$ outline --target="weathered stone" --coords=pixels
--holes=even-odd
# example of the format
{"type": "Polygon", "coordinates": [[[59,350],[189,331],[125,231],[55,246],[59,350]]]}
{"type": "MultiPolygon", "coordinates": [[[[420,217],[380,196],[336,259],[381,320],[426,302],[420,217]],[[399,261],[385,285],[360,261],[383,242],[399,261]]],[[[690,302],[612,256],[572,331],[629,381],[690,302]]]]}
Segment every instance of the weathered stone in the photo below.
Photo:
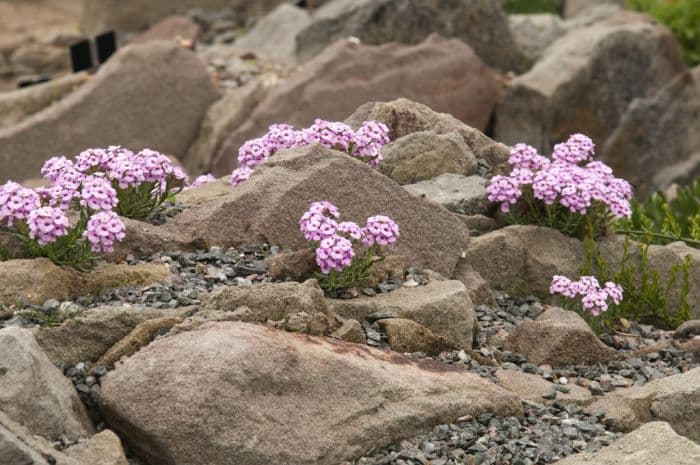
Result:
{"type": "Polygon", "coordinates": [[[275,280],[281,280],[290,279],[295,281],[299,281],[310,276],[317,267],[315,251],[310,248],[307,248],[292,252],[282,252],[270,257],[266,260],[268,276],[275,280]]]}
{"type": "Polygon", "coordinates": [[[157,40],[168,40],[173,41],[178,40],[195,41],[201,32],[200,26],[189,18],[185,16],[178,15],[174,15],[165,18],[157,22],[147,30],[133,39],[132,42],[137,44],[157,40]]]}
{"type": "Polygon", "coordinates": [[[338,206],[344,219],[364,222],[366,218],[380,213],[390,216],[401,228],[401,237],[391,249],[393,254],[404,256],[412,266],[429,268],[450,276],[459,257],[468,244],[468,236],[460,221],[447,211],[433,204],[415,198],[391,180],[352,157],[315,145],[282,151],[255,170],[249,180],[237,186],[228,195],[202,205],[188,208],[159,229],[189,237],[189,242],[200,242],[204,249],[211,245],[228,246],[255,243],[267,243],[294,250],[308,247],[308,243],[298,231],[298,221],[311,202],[321,199],[328,200],[338,206]]]}
{"type": "Polygon", "coordinates": [[[80,21],[80,29],[86,35],[95,35],[107,30],[114,30],[126,32],[133,32],[142,30],[161,19],[177,13],[184,13],[195,8],[212,11],[218,11],[229,8],[237,15],[244,17],[263,15],[285,0],[257,0],[253,2],[246,0],[152,0],[146,3],[136,0],[91,0],[85,2],[80,21]]]}
{"type": "Polygon", "coordinates": [[[317,313],[327,313],[327,308],[322,291],[315,280],[309,280],[304,283],[293,282],[264,284],[251,287],[237,287],[231,286],[218,288],[209,295],[204,305],[205,310],[224,310],[233,311],[241,307],[246,307],[246,312],[241,315],[240,321],[262,323],[271,320],[282,320],[291,315],[302,312],[313,315],[317,313]]]}
{"type": "Polygon", "coordinates": [[[12,419],[24,425],[34,434],[40,435],[52,441],[57,440],[62,434],[74,439],[88,436],[93,432],[94,428],[71,382],[49,360],[35,340],[34,331],[17,327],[8,327],[0,330],[0,409],[12,419]]]}
{"type": "Polygon", "coordinates": [[[495,138],[507,144],[525,142],[548,154],[553,145],[574,133],[584,133],[601,147],[621,120],[629,105],[636,98],[649,97],[685,68],[680,50],[669,30],[647,16],[633,12],[622,11],[585,27],[573,29],[546,49],[543,56],[530,71],[512,80],[508,85],[501,102],[496,110],[495,138]]]}
{"type": "Polygon", "coordinates": [[[380,319],[377,322],[387,336],[387,341],[393,351],[405,353],[423,352],[430,355],[438,355],[442,352],[455,348],[448,340],[440,336],[436,336],[433,332],[421,325],[411,320],[400,318],[380,319]]]}
{"type": "Polygon", "coordinates": [[[560,16],[555,14],[546,14],[513,14],[508,16],[510,29],[517,46],[522,53],[530,60],[534,62],[541,57],[545,49],[560,37],[566,33],[566,29],[560,16]]]}
{"type": "Polygon", "coordinates": [[[474,305],[485,305],[496,304],[496,299],[490,286],[479,273],[474,270],[472,266],[468,263],[461,261],[458,265],[452,278],[463,283],[471,300],[474,305]]]}
{"type": "Polygon", "coordinates": [[[88,77],[87,73],[76,73],[68,75],[37,85],[9,92],[0,93],[0,128],[12,125],[20,122],[31,115],[47,107],[73,91],[87,81],[88,77]]]}
{"type": "Polygon", "coordinates": [[[0,411],[0,463],[10,465],[108,465],[97,463],[98,464],[80,462],[56,450],[49,441],[40,436],[32,435],[25,427],[9,418],[6,414],[0,411]]]}
{"type": "Polygon", "coordinates": [[[451,343],[458,347],[471,347],[475,317],[473,306],[464,286],[460,281],[446,281],[433,281],[424,286],[420,286],[412,288],[403,288],[373,297],[361,296],[350,300],[332,299],[326,299],[329,306],[332,311],[344,318],[352,318],[360,321],[366,319],[371,314],[380,310],[392,310],[397,317],[414,321],[424,326],[437,335],[444,337],[451,343]]]}
{"type": "Polygon", "coordinates": [[[345,39],[338,41],[268,93],[246,121],[222,143],[214,167],[215,175],[228,175],[236,163],[235,155],[244,141],[264,135],[271,124],[283,122],[299,127],[309,126],[317,117],[333,121],[344,119],[364,102],[405,97],[424,103],[438,111],[444,111],[478,129],[483,129],[487,126],[501,86],[493,73],[473,52],[467,45],[458,40],[432,36],[417,45],[405,45],[394,43],[375,46],[354,44],[345,39]]]}
{"type": "Polygon", "coordinates": [[[415,196],[428,199],[441,205],[452,212],[466,215],[483,214],[492,209],[492,204],[488,199],[486,188],[488,180],[478,175],[468,176],[448,173],[440,175],[432,179],[403,186],[406,190],[415,196]]]}
{"type": "Polygon", "coordinates": [[[431,179],[445,173],[453,173],[466,176],[474,174],[477,168],[477,161],[475,156],[459,134],[455,132],[444,134],[438,134],[432,131],[421,131],[404,136],[385,146],[382,150],[383,159],[380,166],[380,171],[401,184],[410,184],[431,179]]]}
{"type": "Polygon", "coordinates": [[[700,414],[700,368],[695,368],[689,372],[651,381],[643,386],[617,390],[598,400],[588,408],[592,411],[600,411],[605,413],[605,421],[607,425],[616,431],[628,432],[634,430],[644,423],[654,421],[663,421],[669,423],[677,433],[681,434],[697,442],[700,442],[700,432],[697,427],[697,419],[700,414]]]}
{"type": "Polygon", "coordinates": [[[169,279],[171,275],[168,266],[163,264],[145,263],[132,266],[113,264],[102,264],[90,272],[80,273],[66,267],[60,267],[45,258],[19,259],[0,262],[0,282],[4,283],[0,290],[0,303],[11,304],[25,302],[40,304],[49,299],[69,300],[79,296],[96,294],[105,289],[123,286],[151,284],[169,279]]]}
{"type": "MultiPolygon", "coordinates": [[[[542,403],[546,403],[546,399],[554,389],[554,384],[544,379],[539,375],[526,373],[516,370],[504,369],[500,369],[496,371],[495,375],[502,387],[517,394],[520,398],[542,403]]],[[[567,403],[573,403],[581,405],[586,405],[593,401],[592,395],[588,389],[572,384],[566,386],[570,391],[566,393],[557,391],[555,399],[560,402],[567,403]]]]}
{"type": "Polygon", "coordinates": [[[11,177],[18,180],[35,177],[46,159],[58,154],[74,156],[86,148],[123,144],[137,150],[147,147],[181,158],[196,137],[201,120],[208,106],[219,96],[204,66],[193,53],[173,43],[157,41],[145,44],[125,47],[116,53],[99,71],[96,76],[61,101],[15,125],[0,130],[0,146],[4,147],[0,155],[0,182],[11,177]]]}
{"type": "Polygon", "coordinates": [[[471,231],[475,230],[481,233],[490,232],[498,228],[496,221],[492,218],[484,215],[479,214],[471,215],[466,215],[456,214],[463,222],[467,228],[471,231]]]}
{"type": "Polygon", "coordinates": [[[318,336],[323,336],[329,334],[332,324],[332,320],[328,315],[319,312],[312,314],[311,314],[304,311],[288,315],[285,319],[279,326],[287,331],[302,333],[318,336]]]}
{"type": "Polygon", "coordinates": [[[178,317],[162,317],[160,318],[150,319],[138,324],[131,332],[108,349],[94,365],[100,367],[104,366],[110,368],[124,357],[128,357],[132,355],[141,348],[149,344],[157,333],[167,330],[184,320],[178,317]]]}
{"type": "Polygon", "coordinates": [[[406,98],[401,98],[388,102],[369,102],[359,107],[351,116],[346,119],[347,123],[354,127],[359,127],[363,121],[372,120],[382,122],[388,126],[391,140],[396,140],[409,134],[421,131],[433,131],[439,134],[458,133],[477,158],[483,158],[493,166],[503,163],[508,159],[510,150],[507,146],[491,139],[478,130],[466,125],[450,114],[436,112],[427,106],[410,100],[406,98]]]}
{"type": "Polygon", "coordinates": [[[36,335],[37,341],[49,358],[52,363],[65,362],[73,364],[80,362],[95,362],[116,343],[126,336],[139,324],[147,320],[155,318],[181,316],[187,313],[190,309],[186,307],[177,309],[156,309],[148,307],[120,307],[104,306],[85,310],[78,315],[63,322],[60,326],[40,328],[36,335]]]}
{"type": "Polygon", "coordinates": [[[505,349],[517,353],[525,355],[528,360],[537,364],[547,364],[556,367],[570,365],[589,364],[617,359],[621,356],[613,349],[605,345],[593,332],[588,325],[577,313],[555,307],[548,307],[535,321],[531,320],[520,323],[505,341],[505,349]]]}
{"type": "Polygon", "coordinates": [[[372,447],[382,447],[463,415],[477,415],[486,411],[506,416],[523,414],[517,397],[477,376],[437,364],[415,361],[406,357],[336,340],[280,331],[257,325],[227,322],[204,325],[198,330],[156,340],[102,379],[101,409],[110,425],[124,438],[139,459],[148,464],[178,465],[195,463],[220,464],[235,462],[288,465],[333,465],[359,455],[372,447]],[[152,414],[152,405],[159,405],[158,416],[152,414]]]}
{"type": "Polygon", "coordinates": [[[366,335],[362,328],[361,324],[356,320],[352,319],[348,319],[343,322],[341,326],[331,334],[331,337],[344,341],[353,343],[364,344],[366,343],[366,335]]]}
{"type": "Polygon", "coordinates": [[[397,255],[388,255],[373,264],[369,271],[369,276],[361,281],[357,286],[361,288],[365,287],[376,288],[379,284],[389,282],[393,280],[398,280],[403,281],[405,276],[408,265],[404,257],[397,255]]]}
{"type": "Polygon", "coordinates": [[[92,295],[97,294],[103,290],[129,286],[141,286],[164,282],[172,277],[168,264],[158,263],[141,263],[133,265],[107,263],[98,266],[94,269],[81,275],[81,283],[78,284],[74,295],[92,295]]]}
{"type": "MultiPolygon", "coordinates": [[[[125,226],[125,239],[115,245],[114,251],[107,256],[112,261],[123,261],[128,254],[137,257],[144,257],[159,251],[186,250],[202,248],[202,244],[197,244],[176,230],[166,230],[146,222],[127,218],[121,218],[125,226]]],[[[200,193],[204,190],[210,189],[209,185],[215,183],[210,183],[197,189],[192,189],[182,192],[178,198],[180,202],[180,196],[188,199],[197,196],[193,191],[200,193]]],[[[230,184],[228,184],[227,192],[230,192],[230,184]]]]}
{"type": "Polygon", "coordinates": [[[464,260],[458,265],[455,277],[461,274],[460,268],[468,263],[493,289],[502,290],[514,295],[536,294],[543,297],[549,295],[549,288],[553,274],[577,277],[585,256],[582,243],[575,239],[565,236],[556,230],[540,227],[514,225],[472,238],[464,260]]]}
{"type": "Polygon", "coordinates": [[[305,60],[319,53],[329,44],[338,38],[355,37],[368,44],[380,44],[390,42],[413,44],[421,41],[430,34],[437,33],[444,37],[456,37],[469,44],[483,60],[491,66],[505,70],[521,71],[526,65],[526,61],[516,48],[508,26],[507,18],[500,3],[487,0],[442,0],[438,2],[427,0],[330,0],[315,12],[313,23],[297,35],[297,52],[300,58],[305,60]]]}
{"type": "Polygon", "coordinates": [[[624,436],[610,445],[597,452],[585,452],[573,455],[559,462],[560,465],[587,465],[593,463],[597,465],[623,465],[652,464],[694,465],[700,461],[700,446],[685,438],[675,433],[671,426],[662,422],[654,422],[643,426],[637,430],[624,436]]]}
{"type": "Polygon", "coordinates": [[[700,116],[700,66],[691,71],[682,73],[652,95],[638,98],[632,101],[627,110],[622,116],[618,127],[613,131],[603,147],[600,158],[607,162],[614,170],[616,175],[630,181],[635,189],[635,195],[644,199],[655,191],[665,188],[674,181],[691,180],[700,175],[700,133],[697,121],[700,116]],[[663,118],[659,118],[658,114],[664,114],[663,118]]]}
{"type": "Polygon", "coordinates": [[[625,0],[564,0],[563,17],[568,18],[581,14],[588,9],[597,7],[601,5],[615,5],[623,7],[625,6],[625,0]]]}
{"type": "Polygon", "coordinates": [[[183,161],[183,166],[191,173],[200,173],[211,170],[214,159],[224,139],[231,133],[244,123],[264,96],[266,91],[264,86],[257,81],[247,83],[243,86],[227,91],[223,97],[209,107],[202,121],[197,138],[190,147],[183,161]]]}
{"type": "Polygon", "coordinates": [[[81,442],[66,449],[65,454],[78,460],[87,465],[129,465],[123,450],[120,439],[115,433],[110,430],[104,430],[86,441],[81,442]]]}
{"type": "Polygon", "coordinates": [[[24,302],[39,304],[50,298],[65,300],[69,299],[72,295],[75,284],[75,273],[71,270],[54,265],[49,259],[41,258],[37,259],[19,259],[0,262],[0,302],[9,305],[24,302]]]}
{"type": "Polygon", "coordinates": [[[70,64],[70,57],[67,49],[63,47],[59,47],[33,42],[29,42],[15,49],[10,58],[10,63],[14,67],[30,71],[30,73],[49,73],[69,68],[70,64]]]}
{"type": "Polygon", "coordinates": [[[311,15],[308,11],[289,3],[283,3],[263,18],[258,21],[252,29],[243,36],[235,41],[235,46],[252,51],[266,58],[281,62],[292,63],[296,62],[296,35],[312,23],[311,15]]]}

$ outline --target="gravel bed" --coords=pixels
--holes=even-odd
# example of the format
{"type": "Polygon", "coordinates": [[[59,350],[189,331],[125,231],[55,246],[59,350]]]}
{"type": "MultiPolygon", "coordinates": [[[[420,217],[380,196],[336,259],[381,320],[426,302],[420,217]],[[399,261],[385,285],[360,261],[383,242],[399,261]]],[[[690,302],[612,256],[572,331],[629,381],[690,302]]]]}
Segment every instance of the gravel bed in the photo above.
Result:
{"type": "Polygon", "coordinates": [[[366,456],[343,465],[491,465],[499,464],[520,465],[549,464],[580,451],[595,451],[611,443],[622,434],[606,431],[602,414],[587,415],[578,405],[564,405],[557,402],[547,406],[526,400],[523,404],[524,417],[499,417],[486,413],[476,417],[462,417],[455,423],[435,426],[432,431],[381,450],[369,450],[366,456]]]}

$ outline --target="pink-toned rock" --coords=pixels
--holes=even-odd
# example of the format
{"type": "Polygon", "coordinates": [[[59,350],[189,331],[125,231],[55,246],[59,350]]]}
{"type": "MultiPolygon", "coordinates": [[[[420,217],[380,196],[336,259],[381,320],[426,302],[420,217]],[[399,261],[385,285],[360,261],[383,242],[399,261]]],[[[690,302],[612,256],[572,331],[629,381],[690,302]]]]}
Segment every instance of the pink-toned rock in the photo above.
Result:
{"type": "Polygon", "coordinates": [[[527,359],[537,364],[547,364],[557,367],[569,365],[589,364],[617,359],[621,357],[619,353],[602,342],[579,315],[574,312],[555,307],[548,307],[535,321],[526,321],[518,325],[505,342],[506,350],[525,355],[527,359]]]}
{"type": "Polygon", "coordinates": [[[358,456],[373,447],[382,447],[442,423],[454,421],[462,415],[477,415],[486,411],[505,416],[522,414],[520,401],[515,395],[477,376],[436,363],[417,362],[405,356],[332,339],[285,332],[263,326],[233,322],[204,324],[200,329],[156,340],[105,377],[102,382],[101,409],[110,425],[122,436],[138,458],[148,465],[181,465],[199,463],[218,465],[233,463],[292,465],[334,465],[358,456]]]}
{"type": "Polygon", "coordinates": [[[405,97],[427,105],[436,111],[450,113],[460,120],[482,131],[486,127],[500,90],[500,84],[493,73],[474,53],[469,46],[456,39],[445,39],[434,35],[417,45],[403,45],[394,43],[376,46],[354,44],[344,39],[337,42],[304,66],[298,72],[267,95],[251,115],[250,119],[224,141],[214,163],[214,172],[218,175],[228,174],[235,165],[235,153],[246,140],[262,136],[270,124],[283,122],[302,127],[312,124],[315,118],[342,120],[367,101],[382,101],[405,97]]]}
{"type": "Polygon", "coordinates": [[[179,234],[203,245],[235,246],[245,243],[267,243],[295,249],[309,247],[298,229],[298,220],[312,202],[323,199],[331,201],[339,207],[343,220],[364,223],[369,216],[384,214],[393,218],[400,228],[402,235],[391,251],[406,258],[411,265],[429,268],[450,277],[469,240],[468,234],[460,220],[441,207],[412,196],[393,181],[348,155],[314,145],[292,150],[281,151],[256,170],[249,180],[232,189],[230,194],[187,209],[160,228],[168,234],[179,234]]]}
{"type": "Polygon", "coordinates": [[[186,16],[177,15],[173,15],[159,21],[152,26],[146,31],[133,39],[132,43],[144,43],[155,40],[170,40],[172,41],[177,39],[195,41],[201,32],[200,26],[186,16]]]}
{"type": "Polygon", "coordinates": [[[96,75],[74,92],[55,104],[15,125],[0,129],[0,183],[10,178],[18,181],[38,176],[41,167],[48,158],[57,155],[73,156],[90,147],[121,145],[138,150],[146,147],[179,157],[184,156],[190,144],[194,141],[207,108],[219,95],[205,67],[193,53],[173,43],[158,41],[126,47],[119,51],[102,67],[96,75]]]}
{"type": "Polygon", "coordinates": [[[545,50],[541,59],[526,73],[516,77],[507,86],[496,112],[495,134],[497,139],[507,144],[525,142],[548,154],[554,144],[566,139],[572,133],[583,133],[589,135],[600,148],[611,134],[634,99],[649,97],[675,76],[686,69],[679,46],[668,29],[649,16],[629,11],[621,11],[608,17],[571,30],[545,50]]]}

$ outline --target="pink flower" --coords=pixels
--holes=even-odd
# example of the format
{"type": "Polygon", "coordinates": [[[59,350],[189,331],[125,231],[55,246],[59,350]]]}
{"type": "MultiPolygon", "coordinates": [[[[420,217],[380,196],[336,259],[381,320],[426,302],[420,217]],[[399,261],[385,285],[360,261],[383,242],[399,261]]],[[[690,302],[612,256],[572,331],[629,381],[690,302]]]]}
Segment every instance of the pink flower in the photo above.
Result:
{"type": "Polygon", "coordinates": [[[205,184],[216,181],[216,178],[211,174],[204,174],[199,176],[192,182],[192,184],[188,187],[191,188],[195,188],[200,187],[205,184]]]}
{"type": "Polygon", "coordinates": [[[117,197],[117,193],[108,180],[102,177],[96,176],[89,176],[83,183],[80,195],[80,205],[95,211],[110,210],[116,207],[118,202],[117,197]]]}
{"type": "Polygon", "coordinates": [[[248,179],[249,179],[253,171],[254,170],[247,166],[241,166],[233,171],[230,182],[230,184],[234,187],[248,179]]]}
{"type": "Polygon", "coordinates": [[[369,218],[363,231],[365,237],[363,241],[364,245],[374,245],[372,244],[387,245],[392,244],[396,242],[399,236],[399,227],[392,219],[384,215],[377,215],[369,218]]]}
{"type": "Polygon", "coordinates": [[[511,205],[514,205],[522,195],[519,182],[515,179],[505,176],[497,175],[492,178],[487,189],[489,202],[501,202],[501,210],[504,212],[508,212],[511,205]]]}
{"type": "Polygon", "coordinates": [[[335,235],[337,231],[338,227],[337,223],[332,219],[320,214],[306,211],[300,220],[299,224],[300,230],[307,241],[318,241],[335,235]]]}
{"type": "Polygon", "coordinates": [[[125,235],[125,226],[117,214],[111,211],[95,213],[88,221],[87,228],[83,234],[91,244],[91,251],[98,253],[108,253],[113,251],[114,244],[124,239],[125,235]]]}
{"type": "Polygon", "coordinates": [[[612,282],[606,282],[604,288],[601,288],[598,280],[593,276],[581,276],[578,281],[572,281],[564,276],[554,275],[549,290],[551,294],[560,294],[570,299],[581,297],[581,304],[584,310],[591,312],[595,317],[601,313],[607,311],[609,306],[608,299],[612,299],[615,304],[619,305],[623,297],[623,291],[622,287],[612,282]]]}
{"type": "Polygon", "coordinates": [[[338,226],[338,232],[346,234],[352,239],[356,240],[360,240],[364,238],[364,232],[361,227],[359,227],[356,223],[352,222],[341,222],[338,226]]]}
{"type": "Polygon", "coordinates": [[[352,260],[355,254],[351,242],[347,239],[343,237],[333,235],[322,239],[316,251],[316,262],[322,273],[327,274],[332,270],[341,271],[352,264],[352,260]]]}
{"type": "Polygon", "coordinates": [[[12,227],[15,221],[27,219],[32,211],[40,207],[40,196],[35,191],[26,188],[12,181],[9,181],[0,187],[0,221],[5,221],[8,226],[12,227]]]}
{"type": "Polygon", "coordinates": [[[49,207],[42,207],[30,212],[27,222],[29,229],[29,234],[32,239],[36,239],[39,244],[43,246],[55,241],[58,238],[67,234],[70,225],[68,220],[63,211],[57,208],[49,207]]]}
{"type": "Polygon", "coordinates": [[[264,137],[262,138],[253,139],[244,143],[239,150],[238,161],[241,167],[253,168],[261,164],[268,159],[270,155],[272,155],[273,151],[264,137]]]}

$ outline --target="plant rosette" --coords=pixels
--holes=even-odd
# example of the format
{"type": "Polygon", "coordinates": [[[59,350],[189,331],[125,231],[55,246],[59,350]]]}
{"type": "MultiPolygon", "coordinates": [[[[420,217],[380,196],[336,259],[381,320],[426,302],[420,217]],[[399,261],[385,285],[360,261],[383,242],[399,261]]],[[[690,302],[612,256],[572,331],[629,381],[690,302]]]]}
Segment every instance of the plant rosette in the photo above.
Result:
{"type": "Polygon", "coordinates": [[[312,243],[320,273],[314,274],[322,288],[330,292],[354,287],[369,275],[369,271],[375,262],[381,259],[381,248],[395,243],[400,235],[398,225],[388,216],[378,215],[368,218],[364,227],[350,221],[338,222],[340,213],[337,207],[328,201],[319,201],[312,203],[307,211],[302,216],[299,222],[299,228],[305,239],[312,243]]]}
{"type": "Polygon", "coordinates": [[[623,299],[623,287],[609,280],[602,287],[595,276],[581,276],[578,280],[574,281],[564,276],[554,275],[548,292],[553,295],[562,295],[565,299],[564,308],[576,310],[598,334],[602,328],[604,319],[603,314],[608,311],[610,305],[620,306],[623,299]]]}

